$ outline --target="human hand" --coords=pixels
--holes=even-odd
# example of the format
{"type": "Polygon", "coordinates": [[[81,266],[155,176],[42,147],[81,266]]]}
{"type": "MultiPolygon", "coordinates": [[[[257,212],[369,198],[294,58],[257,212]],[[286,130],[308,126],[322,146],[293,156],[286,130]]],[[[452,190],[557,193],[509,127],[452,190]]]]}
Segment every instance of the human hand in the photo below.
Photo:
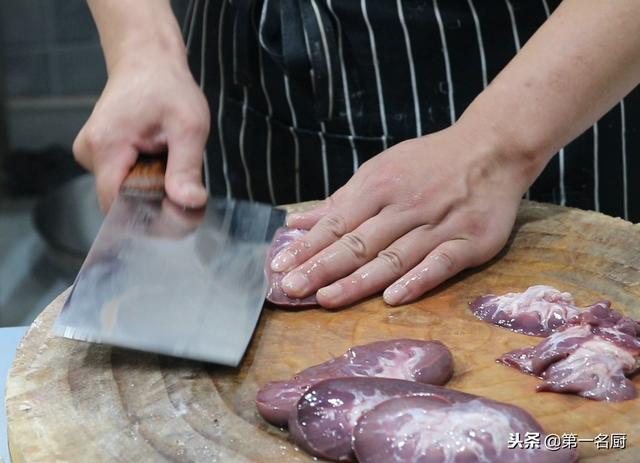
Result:
{"type": "Polygon", "coordinates": [[[177,56],[160,49],[138,49],[133,56],[124,56],[111,66],[107,84],[90,117],[79,133],[73,145],[74,154],[78,162],[95,174],[99,200],[103,211],[108,210],[125,178],[141,152],[150,153],[168,152],[165,187],[168,197],[181,206],[194,207],[202,206],[206,200],[206,192],[202,184],[201,173],[204,146],[208,135],[210,115],[206,99],[194,81],[183,56],[177,56]]]}
{"type": "Polygon", "coordinates": [[[363,164],[349,182],[313,211],[288,216],[288,227],[310,229],[308,233],[279,253],[272,262],[273,271],[289,272],[283,280],[283,290],[292,297],[304,297],[315,292],[319,303],[328,309],[343,306],[385,289],[384,300],[391,306],[412,301],[464,269],[482,264],[497,254],[509,236],[521,197],[543,166],[531,165],[531,159],[517,156],[493,143],[483,143],[478,129],[470,129],[461,122],[443,131],[396,145],[363,164]]]}

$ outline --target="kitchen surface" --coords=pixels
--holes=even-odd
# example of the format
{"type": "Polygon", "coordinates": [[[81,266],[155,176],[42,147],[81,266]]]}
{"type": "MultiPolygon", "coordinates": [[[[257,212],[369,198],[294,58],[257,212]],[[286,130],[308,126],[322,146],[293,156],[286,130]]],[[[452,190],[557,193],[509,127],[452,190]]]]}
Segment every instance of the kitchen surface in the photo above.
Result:
{"type": "MultiPolygon", "coordinates": [[[[518,233],[499,261],[455,280],[431,296],[407,305],[389,307],[379,298],[371,298],[342,311],[288,310],[266,307],[252,342],[239,370],[111,347],[71,342],[51,335],[51,329],[68,294],[61,295],[48,306],[25,339],[7,391],[15,454],[24,458],[40,451],[72,459],[80,446],[91,461],[109,462],[112,455],[132,455],[144,461],[171,459],[194,461],[263,461],[312,462],[324,454],[330,461],[350,456],[348,443],[334,446],[322,439],[322,430],[343,437],[341,417],[357,387],[362,385],[364,395],[395,393],[385,391],[386,381],[418,392],[444,394],[443,400],[467,400],[465,393],[511,404],[534,415],[537,422],[526,415],[520,438],[527,432],[544,440],[539,427],[559,437],[553,454],[567,457],[540,461],[574,462],[571,442],[580,440],[580,454],[587,461],[637,461],[639,400],[635,399],[609,403],[566,394],[535,392],[541,380],[494,361],[504,353],[545,341],[528,331],[519,334],[474,317],[468,303],[489,291],[502,295],[515,288],[525,289],[533,281],[550,286],[530,288],[525,294],[506,295],[507,299],[521,296],[521,308],[531,303],[540,308],[552,301],[552,319],[599,300],[605,293],[615,308],[638,318],[637,291],[627,283],[639,274],[637,253],[629,253],[629,245],[640,238],[640,231],[629,223],[586,212],[528,202],[520,210],[518,233]],[[284,429],[287,414],[283,412],[305,383],[329,376],[308,393],[299,415],[289,414],[289,430],[284,429]],[[385,371],[387,378],[345,377],[362,375],[365,370],[385,371]],[[447,383],[444,391],[416,381],[418,376],[435,384],[447,383]],[[30,444],[41,429],[47,429],[36,450],[30,444]],[[593,284],[593,275],[605,269],[607,275],[593,284]],[[411,377],[411,368],[425,368],[422,374],[411,377]],[[443,344],[422,345],[420,340],[438,340],[443,344]],[[314,420],[307,431],[296,423],[314,420]],[[405,354],[425,350],[423,358],[405,354]],[[314,414],[313,406],[331,408],[314,414]],[[396,365],[405,358],[406,369],[396,365]]],[[[524,312],[520,322],[516,315],[513,328],[536,329],[524,312]]],[[[437,423],[457,424],[453,416],[437,423]]],[[[378,432],[391,432],[388,424],[378,432]]]]}
{"type": "MultiPolygon", "coordinates": [[[[232,94],[208,104],[220,106],[212,116],[222,153],[208,153],[221,169],[210,169],[227,189],[270,196],[261,202],[201,194],[205,208],[179,204],[174,195],[190,185],[168,192],[173,151],[138,156],[121,185],[106,220],[99,206],[94,177],[75,161],[71,147],[108,79],[96,25],[85,0],[0,1],[0,463],[109,462],[117,461],[225,463],[346,461],[376,463],[469,459],[500,463],[637,463],[640,450],[640,284],[640,225],[623,219],[638,216],[637,186],[631,179],[640,138],[638,93],[619,103],[579,139],[558,152],[519,205],[520,188],[510,204],[493,185],[452,204],[437,222],[427,189],[401,204],[390,202],[358,223],[378,223],[359,239],[356,233],[315,233],[333,248],[322,259],[294,262],[312,248],[309,212],[320,203],[304,200],[306,183],[327,193],[339,177],[364,161],[363,153],[395,141],[394,127],[411,123],[410,137],[443,121],[454,126],[473,75],[479,93],[535,29],[529,15],[541,24],[561,2],[507,0],[496,17],[491,2],[388,1],[351,2],[308,0],[288,2],[177,0],[153,5],[154,18],[177,16],[183,38],[223,51],[216,66],[231,58],[234,65],[207,76],[204,95],[211,100],[211,81],[226,79],[232,94]],[[486,246],[477,236],[503,225],[494,209],[460,209],[478,197],[512,209],[515,225],[504,232],[505,247],[476,267],[457,270],[413,297],[408,291],[457,268],[456,247],[437,254],[434,233],[472,217],[473,233],[437,239],[439,244],[486,246]],[[385,211],[413,214],[426,211],[411,227],[391,239],[403,220],[378,221],[385,211]],[[367,289],[360,297],[331,309],[331,287],[340,294],[367,289]],[[415,72],[438,69],[442,53],[442,75],[425,85],[415,72]],[[270,204],[290,186],[297,199],[277,208],[270,204]],[[402,68],[410,74],[387,89],[380,84],[402,68]],[[589,150],[589,166],[574,170],[579,149],[589,150]],[[315,108],[299,103],[304,91],[322,100],[315,108]],[[350,67],[348,52],[361,39],[367,41],[350,67]],[[302,291],[324,277],[326,291],[302,291]],[[303,73],[278,74],[287,66],[304,66],[303,73]],[[322,131],[301,128],[317,116],[322,131]],[[435,96],[421,110],[419,98],[433,90],[435,96]],[[426,11],[434,13],[427,25],[415,19],[426,11]],[[351,120],[372,108],[372,120],[351,120]],[[621,200],[617,205],[605,193],[615,189],[621,200]],[[358,73],[371,52],[372,68],[358,73]],[[252,49],[253,27],[263,34],[252,49]],[[355,135],[363,126],[377,135],[355,135]],[[307,46],[289,47],[292,36],[307,46]],[[296,82],[307,70],[311,81],[296,82]],[[410,99],[400,105],[395,92],[410,99]],[[346,148],[347,158],[332,157],[346,148]]],[[[378,191],[434,181],[421,163],[407,156],[415,171],[391,163],[368,174],[378,189],[362,180],[347,214],[380,200],[378,191]]],[[[184,124],[191,143],[200,133],[184,124]]],[[[200,97],[200,89],[185,72],[190,88],[200,97]]],[[[446,173],[452,158],[433,171],[446,173]]],[[[494,163],[481,177],[493,178],[494,163]]],[[[162,137],[174,136],[162,123],[162,137]]]]}

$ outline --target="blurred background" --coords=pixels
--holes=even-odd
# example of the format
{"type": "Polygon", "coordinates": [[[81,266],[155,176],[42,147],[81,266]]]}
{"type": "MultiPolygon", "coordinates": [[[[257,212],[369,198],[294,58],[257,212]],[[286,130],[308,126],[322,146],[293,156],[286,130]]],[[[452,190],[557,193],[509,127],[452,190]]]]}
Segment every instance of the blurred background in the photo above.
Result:
{"type": "MultiPolygon", "coordinates": [[[[71,147],[76,134],[90,113],[106,81],[106,72],[97,32],[85,0],[22,0],[14,2],[0,1],[0,30],[2,42],[0,64],[0,326],[27,325],[57,295],[71,284],[101,222],[93,181],[73,159],[71,147]]],[[[172,0],[177,18],[182,21],[188,5],[188,0],[172,0]]]]}

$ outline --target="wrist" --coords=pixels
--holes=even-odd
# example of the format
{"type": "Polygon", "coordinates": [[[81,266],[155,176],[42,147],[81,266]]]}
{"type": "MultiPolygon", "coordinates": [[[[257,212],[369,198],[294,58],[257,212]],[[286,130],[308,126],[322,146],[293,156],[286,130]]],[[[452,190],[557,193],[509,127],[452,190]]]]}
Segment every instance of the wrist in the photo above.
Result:
{"type": "Polygon", "coordinates": [[[168,0],[112,0],[108,1],[98,0],[89,0],[89,5],[98,29],[107,67],[109,73],[123,61],[133,63],[137,61],[148,62],[155,60],[162,59],[186,65],[186,51],[180,28],[168,0]]]}
{"type": "Polygon", "coordinates": [[[555,152],[536,140],[529,134],[522,135],[515,129],[509,121],[502,121],[493,114],[492,107],[487,110],[483,107],[484,102],[479,98],[471,104],[454,125],[460,136],[465,137],[479,152],[479,156],[484,156],[498,168],[509,172],[513,179],[524,193],[540,174],[555,152]]]}
{"type": "Polygon", "coordinates": [[[145,66],[149,63],[171,63],[178,67],[188,68],[185,46],[180,35],[176,36],[168,31],[150,31],[146,33],[142,31],[136,31],[122,37],[115,46],[104,47],[108,75],[112,73],[117,68],[141,65],[145,66]]]}

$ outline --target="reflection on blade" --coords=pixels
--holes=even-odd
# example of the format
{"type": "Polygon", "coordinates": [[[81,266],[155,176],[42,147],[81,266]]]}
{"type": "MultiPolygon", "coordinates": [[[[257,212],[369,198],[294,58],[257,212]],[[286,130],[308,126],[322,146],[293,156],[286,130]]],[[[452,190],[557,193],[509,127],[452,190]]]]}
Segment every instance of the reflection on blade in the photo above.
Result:
{"type": "Polygon", "coordinates": [[[275,229],[284,223],[285,212],[266,205],[236,200],[211,199],[203,212],[186,211],[174,205],[167,199],[145,199],[120,195],[110,210],[77,278],[73,289],[55,325],[55,333],[69,338],[110,344],[154,352],[235,366],[239,363],[255,328],[266,292],[266,282],[263,267],[275,229]]]}

